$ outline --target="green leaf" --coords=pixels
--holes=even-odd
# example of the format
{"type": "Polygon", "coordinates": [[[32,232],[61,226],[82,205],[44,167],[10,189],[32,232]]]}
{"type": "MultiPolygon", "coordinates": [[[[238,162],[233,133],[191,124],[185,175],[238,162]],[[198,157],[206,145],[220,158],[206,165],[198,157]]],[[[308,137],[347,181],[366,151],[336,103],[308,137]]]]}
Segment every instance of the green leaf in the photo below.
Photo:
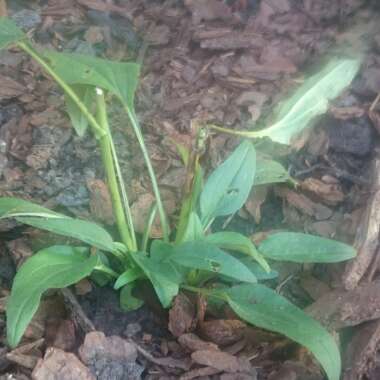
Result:
{"type": "Polygon", "coordinates": [[[254,325],[262,328],[280,333],[295,341],[309,349],[320,363],[328,376],[329,380],[339,380],[341,369],[341,360],[339,350],[336,343],[331,335],[316,321],[271,289],[259,284],[249,285],[248,284],[233,287],[226,291],[222,292],[227,298],[228,304],[241,318],[254,325]]]}
{"type": "Polygon", "coordinates": [[[203,241],[192,241],[183,243],[175,247],[172,255],[167,259],[185,267],[203,270],[231,277],[240,281],[254,283],[258,281],[250,270],[236,258],[230,255],[213,245],[203,241]]]}
{"type": "Polygon", "coordinates": [[[133,311],[139,309],[144,303],[145,302],[137,298],[132,295],[132,292],[134,288],[134,284],[127,284],[129,285],[124,286],[120,292],[120,305],[123,310],[129,312],[129,311],[133,311]]]}
{"type": "MultiPolygon", "coordinates": [[[[65,101],[68,113],[72,124],[77,134],[81,137],[84,135],[86,130],[88,126],[88,120],[81,111],[75,102],[65,93],[65,101]]],[[[73,90],[86,107],[90,110],[95,97],[95,92],[93,86],[79,85],[72,85],[73,90]]]]}
{"type": "Polygon", "coordinates": [[[237,251],[248,255],[255,259],[262,267],[266,272],[270,273],[270,268],[264,257],[259,253],[254,245],[249,238],[239,233],[226,231],[227,232],[219,232],[208,235],[204,238],[205,241],[218,247],[224,249],[237,251]]]}
{"type": "Polygon", "coordinates": [[[227,159],[211,174],[206,183],[200,197],[200,203],[201,219],[204,226],[208,224],[214,217],[228,215],[234,213],[242,207],[248,197],[254,181],[256,165],[256,153],[252,144],[248,141],[243,141],[227,159]]]}
{"type": "Polygon", "coordinates": [[[26,38],[25,34],[22,31],[15,23],[14,21],[6,17],[0,17],[0,49],[6,48],[10,45],[22,40],[26,38]]]}
{"type": "Polygon", "coordinates": [[[292,232],[279,232],[268,236],[265,240],[262,241],[258,248],[259,252],[265,257],[275,260],[286,261],[290,261],[300,263],[331,263],[343,261],[351,259],[356,256],[356,251],[352,246],[336,241],[312,235],[292,232]]]}
{"type": "Polygon", "coordinates": [[[114,285],[114,289],[117,290],[121,288],[126,285],[131,283],[138,279],[143,277],[143,275],[142,271],[138,268],[129,268],[129,269],[122,273],[117,279],[114,285]]]}
{"type": "Polygon", "coordinates": [[[144,253],[138,252],[131,252],[131,255],[135,261],[151,282],[160,301],[163,307],[168,308],[171,303],[173,298],[178,294],[179,288],[179,283],[177,273],[173,273],[172,266],[168,265],[144,256],[144,253]]]}
{"type": "Polygon", "coordinates": [[[187,227],[185,232],[181,240],[181,242],[192,241],[201,239],[204,236],[202,223],[201,222],[198,216],[195,212],[191,212],[188,221],[187,227]]]}
{"type": "Polygon", "coordinates": [[[22,223],[58,234],[77,239],[103,250],[113,252],[116,250],[113,240],[107,231],[96,224],[84,220],[74,219],[69,217],[52,211],[43,207],[21,199],[14,198],[2,197],[0,200],[0,218],[13,218],[22,223]]]}
{"type": "Polygon", "coordinates": [[[15,276],[11,293],[7,303],[6,311],[7,317],[7,340],[11,347],[15,347],[19,342],[27,326],[38,308],[41,296],[45,291],[51,288],[63,288],[75,283],[87,276],[92,272],[96,265],[98,260],[98,256],[89,256],[89,248],[62,246],[53,246],[38,252],[27,260],[21,267],[15,276]]]}
{"type": "Polygon", "coordinates": [[[258,132],[252,132],[252,137],[267,137],[276,142],[284,144],[289,144],[293,136],[297,135],[304,129],[309,126],[309,123],[313,118],[326,112],[328,108],[328,102],[336,97],[349,85],[356,75],[360,67],[360,59],[337,58],[330,61],[322,70],[305,81],[301,87],[281,106],[275,123],[270,127],[258,132]]]}
{"type": "Polygon", "coordinates": [[[134,109],[134,97],[137,86],[140,69],[139,65],[134,63],[116,62],[80,54],[66,53],[62,53],[51,51],[45,51],[44,56],[48,59],[51,66],[64,81],[71,85],[75,84],[90,85],[102,88],[109,91],[115,95],[126,105],[132,110],[134,109]]]}
{"type": "Polygon", "coordinates": [[[279,163],[277,161],[259,158],[257,161],[256,172],[254,182],[254,186],[263,185],[274,183],[293,182],[293,179],[289,175],[285,168],[279,163]]]}

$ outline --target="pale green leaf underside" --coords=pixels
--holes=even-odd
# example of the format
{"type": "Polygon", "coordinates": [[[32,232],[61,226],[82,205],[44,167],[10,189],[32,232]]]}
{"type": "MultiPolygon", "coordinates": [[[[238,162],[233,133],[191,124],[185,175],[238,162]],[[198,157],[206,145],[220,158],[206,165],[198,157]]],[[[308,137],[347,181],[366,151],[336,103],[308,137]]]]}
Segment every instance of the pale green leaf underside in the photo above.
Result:
{"type": "Polygon", "coordinates": [[[200,197],[200,204],[201,218],[203,225],[207,225],[210,220],[218,216],[223,216],[231,214],[237,211],[242,207],[246,200],[254,183],[256,164],[256,153],[252,144],[248,141],[243,141],[223,163],[215,169],[208,178],[200,197]]]}
{"type": "Polygon", "coordinates": [[[112,252],[116,249],[111,236],[106,230],[94,223],[83,220],[70,218],[70,217],[54,212],[46,208],[24,200],[15,198],[3,197],[0,200],[0,218],[13,218],[22,223],[51,232],[61,235],[77,239],[103,250],[112,252]]]}
{"type": "Polygon", "coordinates": [[[6,48],[10,45],[22,40],[25,39],[25,35],[22,31],[14,22],[14,21],[6,17],[0,17],[0,49],[6,48]]]}
{"type": "Polygon", "coordinates": [[[258,158],[257,160],[255,177],[254,180],[254,186],[265,185],[274,183],[291,182],[293,181],[286,169],[282,165],[276,161],[262,158],[258,158]]]}
{"type": "Polygon", "coordinates": [[[88,249],[63,246],[54,246],[49,248],[41,250],[27,260],[22,266],[14,278],[11,294],[8,300],[6,309],[7,319],[7,339],[9,344],[14,347],[18,344],[27,326],[38,308],[41,296],[45,291],[51,288],[63,288],[75,283],[90,274],[96,265],[98,260],[97,256],[89,256],[88,249]]]}
{"type": "Polygon", "coordinates": [[[259,252],[265,257],[272,260],[287,261],[302,263],[331,263],[345,261],[354,258],[357,254],[353,247],[341,242],[312,235],[292,232],[279,232],[268,236],[258,247],[259,252]]]}
{"type": "Polygon", "coordinates": [[[320,115],[326,112],[328,108],[328,102],[336,97],[349,85],[356,75],[360,66],[360,60],[356,59],[334,59],[327,64],[321,71],[304,82],[304,84],[297,90],[295,94],[285,101],[281,107],[277,118],[271,127],[258,132],[252,132],[257,137],[268,137],[276,142],[284,144],[289,144],[292,138],[308,126],[310,121],[316,116],[320,115]]]}
{"type": "Polygon", "coordinates": [[[335,341],[331,335],[316,321],[271,289],[259,284],[249,285],[247,284],[234,287],[225,292],[229,305],[241,318],[254,325],[268,330],[280,333],[299,343],[309,349],[324,368],[329,380],[339,380],[341,369],[341,360],[339,350],[335,341]]]}

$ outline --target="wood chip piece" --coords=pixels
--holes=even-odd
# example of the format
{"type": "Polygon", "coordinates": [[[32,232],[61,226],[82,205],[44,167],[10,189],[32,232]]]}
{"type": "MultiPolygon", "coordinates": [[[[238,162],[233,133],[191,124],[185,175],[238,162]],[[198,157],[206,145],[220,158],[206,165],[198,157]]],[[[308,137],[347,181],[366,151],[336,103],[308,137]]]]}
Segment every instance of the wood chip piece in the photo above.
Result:
{"type": "Polygon", "coordinates": [[[192,352],[200,350],[219,350],[217,345],[213,343],[209,342],[207,342],[201,339],[196,335],[192,333],[187,333],[189,334],[184,334],[179,337],[178,340],[182,347],[192,352]]]}
{"type": "Polygon", "coordinates": [[[192,353],[191,357],[195,363],[211,367],[224,371],[233,373],[240,372],[251,372],[252,368],[248,360],[242,358],[238,358],[230,354],[224,352],[213,350],[200,350],[192,353]]]}

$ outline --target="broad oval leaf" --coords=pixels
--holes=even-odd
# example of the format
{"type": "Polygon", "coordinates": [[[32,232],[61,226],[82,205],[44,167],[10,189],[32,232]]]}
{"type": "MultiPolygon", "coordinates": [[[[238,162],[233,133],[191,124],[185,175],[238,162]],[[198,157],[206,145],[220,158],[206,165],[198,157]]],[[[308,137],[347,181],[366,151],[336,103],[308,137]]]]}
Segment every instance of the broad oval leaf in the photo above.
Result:
{"type": "Polygon", "coordinates": [[[254,182],[256,165],[256,153],[252,144],[248,141],[243,141],[234,151],[209,177],[200,196],[200,203],[201,219],[204,226],[208,224],[214,217],[228,215],[234,213],[242,207],[247,199],[254,182]]]}
{"type": "Polygon", "coordinates": [[[9,18],[5,17],[0,17],[0,49],[6,48],[10,45],[22,40],[26,38],[26,37],[22,30],[18,27],[14,21],[9,18]]]}
{"type": "Polygon", "coordinates": [[[181,244],[175,247],[171,256],[166,261],[170,261],[182,266],[211,272],[227,276],[243,282],[255,283],[257,280],[253,273],[240,261],[231,255],[223,251],[214,245],[203,241],[189,241],[181,244]]]}
{"type": "Polygon", "coordinates": [[[248,255],[255,259],[262,267],[266,272],[270,273],[270,268],[264,257],[259,253],[254,245],[248,237],[236,232],[232,232],[227,231],[223,232],[219,232],[208,235],[204,238],[205,241],[218,247],[224,249],[237,251],[248,255]]]}
{"type": "Polygon", "coordinates": [[[255,179],[254,180],[254,186],[270,184],[275,183],[289,182],[293,182],[293,180],[290,176],[286,169],[279,163],[277,161],[265,159],[259,158],[261,159],[257,159],[255,179]]]}
{"type": "MultiPolygon", "coordinates": [[[[68,113],[72,124],[76,132],[80,137],[84,136],[86,130],[88,126],[88,120],[82,112],[74,101],[65,93],[65,101],[68,113]]],[[[95,91],[93,86],[79,85],[72,85],[71,87],[78,97],[86,107],[90,111],[95,97],[95,91]]]]}
{"type": "Polygon", "coordinates": [[[291,303],[271,289],[259,284],[250,285],[246,284],[233,287],[223,292],[229,305],[241,318],[254,325],[268,330],[277,332],[284,335],[297,342],[309,349],[324,368],[329,380],[339,380],[341,369],[341,362],[340,353],[336,343],[332,336],[316,321],[306,314],[300,309],[291,303]]]}
{"type": "Polygon", "coordinates": [[[15,198],[2,197],[0,200],[0,218],[13,218],[22,223],[58,234],[77,239],[103,250],[113,252],[116,250],[112,237],[107,231],[96,224],[84,220],[76,219],[54,212],[46,208],[24,200],[15,198]]]}
{"type": "Polygon", "coordinates": [[[270,235],[260,243],[258,250],[264,257],[275,260],[296,262],[301,263],[331,263],[343,261],[351,259],[356,256],[356,252],[354,248],[344,243],[308,234],[289,232],[280,232],[270,235]]]}
{"type": "Polygon", "coordinates": [[[15,347],[19,342],[27,326],[38,308],[41,296],[46,290],[53,288],[63,288],[75,283],[91,274],[98,261],[98,257],[94,255],[89,255],[89,249],[81,247],[59,246],[53,246],[38,252],[27,259],[15,276],[11,293],[6,306],[7,324],[7,340],[11,347],[15,347]]]}
{"type": "Polygon", "coordinates": [[[80,54],[68,53],[62,53],[51,51],[45,51],[44,55],[49,61],[49,63],[53,69],[63,80],[69,84],[75,84],[90,85],[102,88],[109,91],[115,95],[130,109],[134,110],[134,97],[137,86],[140,69],[139,65],[135,63],[125,62],[116,62],[80,54]]]}
{"type": "Polygon", "coordinates": [[[177,273],[173,271],[173,267],[162,262],[149,258],[142,252],[131,252],[132,257],[136,263],[145,274],[152,284],[159,299],[163,307],[165,308],[169,307],[174,297],[178,294],[180,281],[177,273]]]}
{"type": "Polygon", "coordinates": [[[284,144],[289,144],[293,136],[297,135],[304,129],[310,125],[309,123],[313,118],[326,112],[328,108],[328,102],[336,97],[349,85],[356,75],[360,67],[360,59],[337,58],[330,61],[322,70],[305,81],[303,85],[281,106],[276,122],[270,127],[258,132],[252,132],[252,137],[267,137],[276,142],[284,144]]]}

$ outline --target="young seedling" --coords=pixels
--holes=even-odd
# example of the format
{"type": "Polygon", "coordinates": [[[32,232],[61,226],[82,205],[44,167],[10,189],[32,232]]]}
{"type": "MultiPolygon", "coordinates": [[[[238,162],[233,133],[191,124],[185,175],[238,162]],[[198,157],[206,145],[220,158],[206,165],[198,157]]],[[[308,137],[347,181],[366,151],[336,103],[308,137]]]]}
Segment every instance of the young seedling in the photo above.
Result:
{"type": "MultiPolygon", "coordinates": [[[[353,248],[343,243],[302,233],[282,232],[270,235],[257,247],[244,235],[234,232],[209,232],[215,218],[234,214],[244,205],[253,186],[258,184],[290,181],[289,176],[281,165],[273,161],[257,159],[254,145],[248,140],[243,141],[221,165],[211,174],[203,186],[203,173],[198,159],[205,139],[205,130],[199,129],[196,151],[190,155],[183,151],[188,173],[178,225],[170,232],[153,169],[134,109],[134,95],[138,81],[139,67],[133,63],[114,62],[82,55],[36,50],[12,21],[6,18],[0,18],[0,49],[13,45],[27,52],[57,82],[64,92],[68,112],[75,130],[82,136],[89,125],[99,144],[112,201],[120,242],[116,240],[103,228],[91,222],[63,215],[24,200],[12,198],[0,198],[0,218],[15,218],[18,222],[76,239],[81,245],[52,246],[37,252],[22,265],[15,277],[7,306],[7,338],[10,346],[16,346],[37,309],[41,296],[47,289],[66,287],[95,272],[102,273],[120,292],[121,304],[128,309],[138,308],[143,303],[131,294],[139,279],[150,281],[163,307],[168,307],[181,288],[226,302],[241,318],[254,325],[280,333],[307,347],[321,364],[330,380],[339,380],[341,368],[339,349],[330,334],[317,322],[270,288],[257,282],[261,280],[275,277],[276,273],[269,268],[268,260],[281,260],[299,262],[338,262],[353,258],[356,254],[353,248]],[[136,237],[126,191],[124,186],[107,116],[105,94],[114,96],[122,103],[139,144],[147,166],[156,200],[149,216],[143,238],[139,244],[136,237]],[[164,238],[152,241],[148,252],[148,241],[156,210],[159,214],[164,238]]],[[[313,89],[302,93],[292,100],[293,105],[284,109],[281,121],[261,134],[286,144],[291,135],[306,126],[312,115],[326,111],[326,100],[331,98],[332,85],[321,85],[322,78],[313,84],[313,89]]],[[[342,75],[336,95],[351,81],[359,66],[357,61],[341,59],[336,61],[336,75],[342,75]]],[[[330,75],[327,83],[334,83],[334,77],[330,75]]]]}

